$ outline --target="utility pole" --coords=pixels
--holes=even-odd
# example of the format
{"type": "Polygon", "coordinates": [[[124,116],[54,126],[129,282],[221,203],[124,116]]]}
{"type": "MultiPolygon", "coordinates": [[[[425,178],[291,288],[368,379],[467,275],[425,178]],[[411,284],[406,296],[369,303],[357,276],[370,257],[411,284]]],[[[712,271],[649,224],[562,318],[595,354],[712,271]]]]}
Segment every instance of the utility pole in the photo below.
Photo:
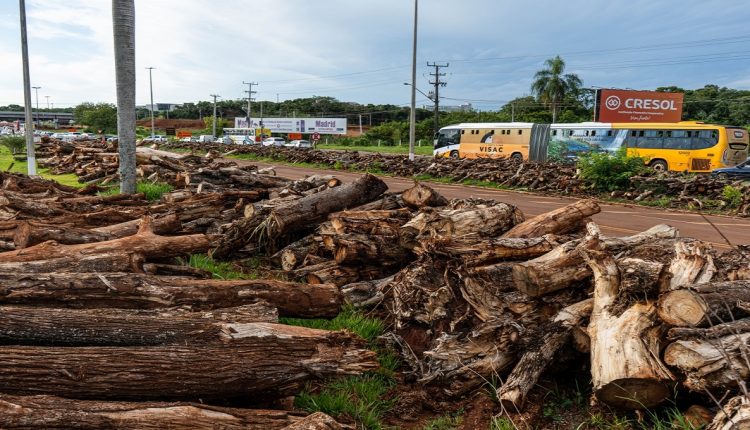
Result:
{"type": "Polygon", "coordinates": [[[212,94],[209,96],[213,97],[213,121],[212,136],[216,138],[216,125],[217,105],[216,103],[217,97],[221,97],[218,95],[212,94]]]}
{"type": "Polygon", "coordinates": [[[33,139],[32,108],[31,110],[31,96],[28,49],[26,25],[25,0],[19,0],[21,36],[22,52],[23,79],[24,83],[25,122],[26,152],[27,150],[27,172],[29,176],[36,176],[36,168],[35,151],[33,139]]]}
{"type": "Polygon", "coordinates": [[[363,115],[359,114],[359,131],[360,137],[363,133],[362,126],[362,116],[363,115]]]}
{"type": "Polygon", "coordinates": [[[409,127],[409,160],[413,161],[414,157],[416,134],[416,66],[417,44],[418,5],[418,0],[414,0],[414,18],[413,39],[412,62],[411,98],[410,122],[409,127]]]}
{"type": "Polygon", "coordinates": [[[430,74],[430,76],[433,76],[435,80],[428,82],[434,86],[434,92],[433,96],[434,108],[434,134],[438,132],[439,128],[439,88],[448,84],[440,80],[440,76],[445,76],[445,73],[440,73],[440,68],[448,67],[450,63],[445,63],[444,65],[435,63],[430,64],[428,61],[427,66],[435,68],[435,72],[430,74]]]}
{"type": "Polygon", "coordinates": [[[247,82],[243,81],[243,84],[248,85],[248,89],[249,90],[245,91],[248,95],[247,99],[248,103],[247,108],[247,127],[252,129],[251,118],[252,114],[251,107],[251,103],[253,99],[253,94],[257,93],[257,91],[253,91],[251,87],[259,85],[258,83],[252,82],[247,82]]]}
{"type": "Polygon", "coordinates": [[[151,123],[151,137],[153,138],[155,134],[155,130],[154,109],[153,95],[152,76],[152,71],[155,67],[146,67],[149,71],[150,98],[151,123]]]}
{"type": "Polygon", "coordinates": [[[48,95],[45,96],[47,103],[47,108],[49,111],[50,107],[50,103],[49,100],[50,96],[48,95]]]}
{"type": "Polygon", "coordinates": [[[511,103],[511,122],[515,122],[515,103],[511,103]]]}
{"type": "Polygon", "coordinates": [[[39,109],[38,90],[42,87],[38,86],[34,86],[33,89],[35,89],[36,96],[36,127],[38,128],[40,124],[39,115],[39,109]]]}

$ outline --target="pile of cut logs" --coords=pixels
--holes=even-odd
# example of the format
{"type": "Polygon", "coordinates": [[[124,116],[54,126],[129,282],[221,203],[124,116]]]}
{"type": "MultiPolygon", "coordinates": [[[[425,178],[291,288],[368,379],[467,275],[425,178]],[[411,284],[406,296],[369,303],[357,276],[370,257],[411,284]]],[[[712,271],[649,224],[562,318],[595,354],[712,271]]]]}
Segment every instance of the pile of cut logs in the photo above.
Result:
{"type": "MultiPolygon", "coordinates": [[[[331,418],[317,413],[305,418],[288,411],[244,408],[278,406],[277,400],[298,393],[307,381],[365,372],[379,365],[364,341],[349,332],[331,332],[276,324],[278,317],[331,318],[346,304],[380,309],[392,328],[381,340],[399,351],[412,380],[438,387],[450,397],[470,393],[498,374],[504,377],[496,395],[507,410],[521,410],[530,390],[553,359],[564,351],[590,359],[594,394],[599,401],[615,407],[637,409],[661,404],[678,388],[721,396],[738,393],[750,371],[745,359],[750,331],[750,251],[741,247],[719,258],[708,243],[680,237],[675,229],[662,225],[626,238],[604,237],[590,219],[600,208],[589,199],[528,219],[514,205],[478,199],[448,201],[421,183],[399,194],[389,194],[383,181],[369,174],[345,185],[332,176],[293,181],[234,166],[216,167],[214,160],[202,168],[188,169],[170,170],[186,187],[165,195],[159,203],[150,203],[141,195],[97,196],[98,184],[79,190],[19,175],[3,174],[0,189],[0,280],[0,314],[5,316],[0,327],[0,428],[78,427],[171,428],[188,425],[194,428],[339,428],[331,418]],[[273,280],[214,280],[204,272],[179,263],[175,258],[205,252],[217,259],[233,259],[248,253],[265,253],[278,268],[273,280]]],[[[737,397],[716,416],[717,426],[750,416],[748,401],[737,397]]]]}
{"type": "Polygon", "coordinates": [[[276,400],[298,393],[307,381],[365,372],[379,365],[364,341],[349,332],[332,332],[278,324],[278,317],[331,318],[339,313],[344,297],[334,284],[306,284],[276,280],[213,280],[208,273],[183,264],[174,259],[208,251],[217,243],[219,226],[245,217],[245,208],[269,194],[308,195],[339,183],[331,178],[284,182],[284,188],[197,194],[182,190],[165,195],[161,202],[150,203],[141,195],[98,196],[96,185],[79,190],[49,181],[4,173],[0,175],[0,242],[5,251],[0,253],[0,343],[0,428],[253,428],[274,429],[343,428],[322,413],[308,416],[287,410],[247,409],[277,405],[276,400]]]}
{"type": "MultiPolygon", "coordinates": [[[[234,153],[252,153],[263,157],[290,162],[302,162],[361,171],[376,169],[386,173],[407,177],[425,175],[450,179],[457,182],[466,180],[492,182],[509,187],[584,197],[595,194],[591,184],[579,178],[575,166],[568,163],[538,163],[520,162],[510,159],[490,159],[484,158],[455,160],[443,158],[418,157],[413,161],[408,161],[405,156],[349,151],[327,151],[254,145],[230,145],[183,143],[173,143],[169,145],[199,151],[230,151],[234,153]]],[[[741,182],[704,175],[687,175],[676,172],[651,172],[631,178],[629,189],[614,191],[612,197],[642,202],[657,201],[662,205],[667,205],[663,200],[667,197],[669,206],[696,209],[726,210],[745,216],[750,216],[750,187],[741,182]],[[727,184],[735,187],[742,196],[742,202],[728,202],[723,192],[727,184]]]]}
{"type": "MultiPolygon", "coordinates": [[[[272,258],[285,275],[312,284],[337,283],[347,302],[359,307],[380,307],[394,328],[382,339],[400,351],[416,381],[441,387],[449,396],[460,396],[475,390],[498,374],[505,378],[496,395],[508,411],[522,410],[527,395],[551,361],[565,349],[589,356],[594,394],[600,402],[623,409],[651,408],[665,402],[677,387],[721,397],[739,390],[750,371],[745,360],[750,330],[750,254],[747,249],[737,249],[719,258],[709,243],[679,237],[677,230],[663,224],[629,237],[605,237],[589,218],[600,210],[596,203],[587,199],[527,220],[513,205],[482,200],[456,200],[448,202],[431,189],[419,184],[399,195],[383,194],[376,178],[368,175],[353,183],[283,205],[268,201],[267,211],[235,222],[228,231],[256,231],[261,225],[265,250],[278,249],[279,244],[292,242],[275,253],[272,258]]],[[[260,236],[227,235],[237,247],[260,236]]],[[[748,413],[745,402],[734,408],[748,413]]]]}

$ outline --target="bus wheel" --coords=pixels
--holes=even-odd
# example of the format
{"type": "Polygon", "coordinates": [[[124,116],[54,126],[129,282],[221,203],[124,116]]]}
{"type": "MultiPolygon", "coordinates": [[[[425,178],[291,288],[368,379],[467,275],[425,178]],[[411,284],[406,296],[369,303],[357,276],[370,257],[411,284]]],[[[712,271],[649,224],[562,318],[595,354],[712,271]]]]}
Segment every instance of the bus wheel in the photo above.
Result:
{"type": "Polygon", "coordinates": [[[668,170],[668,166],[665,160],[655,160],[650,163],[649,166],[653,169],[657,171],[666,171],[668,170]]]}
{"type": "Polygon", "coordinates": [[[450,158],[454,159],[458,159],[459,157],[459,152],[455,150],[450,152],[450,158]]]}
{"type": "Polygon", "coordinates": [[[516,161],[523,161],[523,157],[521,153],[516,153],[518,152],[511,154],[511,159],[515,160],[516,161]]]}

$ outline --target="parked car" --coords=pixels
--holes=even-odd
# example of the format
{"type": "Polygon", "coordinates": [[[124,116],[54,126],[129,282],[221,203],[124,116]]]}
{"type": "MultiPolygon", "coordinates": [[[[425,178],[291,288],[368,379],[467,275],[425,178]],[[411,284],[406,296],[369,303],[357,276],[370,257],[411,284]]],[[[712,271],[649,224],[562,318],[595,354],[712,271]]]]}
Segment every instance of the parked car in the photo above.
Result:
{"type": "Polygon", "coordinates": [[[210,143],[214,141],[214,136],[212,135],[200,135],[198,138],[198,142],[203,143],[210,143]]]}
{"type": "Polygon", "coordinates": [[[720,178],[724,178],[743,179],[750,180],[750,157],[743,162],[736,165],[737,166],[722,168],[714,169],[711,173],[712,176],[720,178]]]}
{"type": "Polygon", "coordinates": [[[118,136],[116,135],[105,135],[106,141],[109,142],[117,142],[118,140],[118,136]]]}
{"type": "Polygon", "coordinates": [[[219,137],[213,142],[221,144],[227,144],[232,143],[231,139],[228,137],[219,137]]]}
{"type": "Polygon", "coordinates": [[[194,142],[197,140],[193,137],[183,137],[178,141],[186,143],[194,142]]]}
{"type": "Polygon", "coordinates": [[[287,146],[291,147],[300,148],[312,148],[313,146],[311,142],[307,140],[294,140],[288,143],[287,146]]]}
{"type": "Polygon", "coordinates": [[[168,140],[165,136],[161,135],[153,135],[155,136],[150,136],[144,139],[143,140],[144,143],[164,143],[168,142],[168,140]]]}
{"type": "Polygon", "coordinates": [[[277,137],[269,137],[264,140],[262,144],[264,146],[285,146],[286,142],[283,138],[277,137]]]}

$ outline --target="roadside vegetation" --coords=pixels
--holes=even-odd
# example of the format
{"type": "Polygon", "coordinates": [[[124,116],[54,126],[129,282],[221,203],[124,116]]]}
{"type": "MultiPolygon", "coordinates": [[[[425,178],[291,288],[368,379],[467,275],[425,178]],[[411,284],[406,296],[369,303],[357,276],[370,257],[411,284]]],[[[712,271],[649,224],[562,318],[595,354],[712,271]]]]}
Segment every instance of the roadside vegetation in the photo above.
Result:
{"type": "MultiPolygon", "coordinates": [[[[25,157],[25,141],[23,137],[5,137],[0,140],[0,169],[7,172],[26,174],[28,173],[28,166],[25,157]],[[14,158],[14,153],[22,155],[18,158],[14,158]]],[[[53,180],[63,185],[79,188],[83,188],[84,184],[79,183],[76,175],[72,174],[55,175],[50,173],[49,169],[41,168],[37,168],[37,174],[46,179],[53,180]]]]}

